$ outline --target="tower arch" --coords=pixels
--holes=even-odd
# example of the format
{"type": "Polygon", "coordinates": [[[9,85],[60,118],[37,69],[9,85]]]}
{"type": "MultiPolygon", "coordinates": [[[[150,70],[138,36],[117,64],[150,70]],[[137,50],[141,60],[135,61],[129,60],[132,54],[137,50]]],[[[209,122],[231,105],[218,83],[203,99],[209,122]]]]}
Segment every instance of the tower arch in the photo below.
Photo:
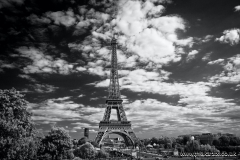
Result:
{"type": "Polygon", "coordinates": [[[102,142],[108,135],[112,134],[116,134],[120,136],[124,139],[126,146],[130,146],[134,147],[135,146],[135,142],[134,141],[131,137],[127,132],[123,131],[113,130],[115,131],[108,131],[104,133],[102,138],[99,143],[100,144],[102,144],[102,142]]]}

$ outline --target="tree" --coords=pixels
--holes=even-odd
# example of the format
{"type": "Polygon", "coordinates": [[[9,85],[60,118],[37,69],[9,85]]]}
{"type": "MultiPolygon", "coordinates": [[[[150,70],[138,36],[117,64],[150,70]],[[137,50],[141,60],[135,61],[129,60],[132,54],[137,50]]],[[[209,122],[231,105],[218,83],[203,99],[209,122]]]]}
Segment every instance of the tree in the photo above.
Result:
{"type": "Polygon", "coordinates": [[[77,157],[76,157],[72,160],[83,160],[81,158],[77,157]]]}
{"type": "Polygon", "coordinates": [[[179,153],[184,153],[184,147],[179,147],[177,148],[179,153]]]}
{"type": "Polygon", "coordinates": [[[212,147],[208,144],[205,145],[206,149],[207,152],[211,152],[212,147]]]}
{"type": "Polygon", "coordinates": [[[144,141],[139,139],[138,137],[135,143],[135,147],[139,146],[137,147],[141,148],[144,148],[145,147],[144,142],[144,141]]]}
{"type": "Polygon", "coordinates": [[[172,143],[177,143],[176,138],[174,137],[169,138],[171,139],[172,143]]]}
{"type": "Polygon", "coordinates": [[[167,144],[168,143],[172,144],[172,140],[170,138],[166,137],[164,139],[164,143],[167,144]]]}
{"type": "Polygon", "coordinates": [[[42,147],[41,154],[43,155],[47,154],[51,155],[52,160],[57,159],[61,159],[65,157],[70,157],[72,156],[70,150],[72,146],[72,142],[68,133],[64,128],[57,127],[53,127],[50,132],[46,135],[44,139],[42,139],[42,147]]]}
{"type": "Polygon", "coordinates": [[[164,144],[160,144],[159,147],[160,148],[164,148],[164,144]]]}
{"type": "Polygon", "coordinates": [[[73,139],[72,142],[74,150],[75,149],[78,147],[78,140],[77,139],[73,139]]]}
{"type": "Polygon", "coordinates": [[[178,143],[174,142],[172,144],[172,148],[176,148],[178,143]]]}
{"type": "Polygon", "coordinates": [[[190,141],[188,142],[185,148],[187,150],[185,151],[192,152],[198,152],[200,149],[200,145],[198,141],[196,140],[192,141],[194,142],[190,141]]]}
{"type": "Polygon", "coordinates": [[[95,157],[98,158],[108,158],[109,156],[109,154],[103,150],[100,150],[97,152],[95,157]]]}
{"type": "Polygon", "coordinates": [[[86,159],[87,157],[87,159],[94,158],[96,154],[96,151],[92,144],[88,142],[86,142],[86,143],[82,145],[73,151],[74,155],[78,157],[86,159]]]}
{"type": "Polygon", "coordinates": [[[165,140],[164,139],[166,138],[160,137],[158,140],[158,144],[163,144],[164,145],[165,144],[165,140]]]}
{"type": "Polygon", "coordinates": [[[220,143],[219,139],[214,139],[212,143],[214,146],[219,146],[220,144],[220,143]]]}
{"type": "Polygon", "coordinates": [[[182,143],[183,141],[183,145],[186,145],[189,140],[190,142],[190,136],[184,136],[183,139],[182,143]]]}
{"type": "Polygon", "coordinates": [[[164,147],[166,149],[172,149],[172,144],[170,143],[166,143],[164,147]]]}
{"type": "Polygon", "coordinates": [[[211,146],[211,151],[210,152],[217,153],[221,152],[214,147],[216,146],[211,146]]]}
{"type": "Polygon", "coordinates": [[[0,159],[4,160],[17,159],[22,160],[27,159],[31,160],[32,159],[36,159],[36,156],[38,144],[35,137],[37,132],[31,119],[31,113],[27,110],[27,106],[28,102],[23,99],[24,95],[17,91],[14,88],[9,90],[0,90],[0,159]]]}
{"type": "Polygon", "coordinates": [[[86,144],[85,143],[89,141],[87,137],[84,137],[80,139],[79,138],[78,145],[86,144]]]}
{"type": "Polygon", "coordinates": [[[239,138],[237,137],[230,137],[230,140],[229,145],[233,146],[237,146],[239,142],[239,138]]]}
{"type": "Polygon", "coordinates": [[[162,140],[164,140],[164,148],[169,149],[173,148],[172,147],[172,140],[170,138],[166,137],[162,140]]]}
{"type": "Polygon", "coordinates": [[[219,139],[221,143],[221,145],[226,146],[228,146],[230,141],[230,138],[227,136],[221,136],[219,139]]]}
{"type": "Polygon", "coordinates": [[[155,144],[153,143],[158,144],[158,139],[156,137],[152,137],[150,141],[151,145],[155,144]]]}
{"type": "Polygon", "coordinates": [[[145,139],[141,140],[146,147],[150,142],[150,139],[145,139]]]}
{"type": "Polygon", "coordinates": [[[73,145],[77,145],[78,144],[78,140],[77,139],[73,139],[72,142],[73,145]]]}

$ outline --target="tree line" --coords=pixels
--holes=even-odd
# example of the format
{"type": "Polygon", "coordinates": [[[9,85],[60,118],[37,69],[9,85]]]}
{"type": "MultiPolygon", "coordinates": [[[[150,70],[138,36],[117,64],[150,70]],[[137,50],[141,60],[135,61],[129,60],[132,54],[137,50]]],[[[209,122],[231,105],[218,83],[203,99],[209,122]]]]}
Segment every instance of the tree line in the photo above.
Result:
{"type": "Polygon", "coordinates": [[[202,153],[211,152],[215,153],[218,152],[228,152],[226,153],[233,152],[240,153],[240,138],[235,136],[228,136],[224,135],[217,138],[216,136],[213,140],[211,144],[209,144],[200,140],[195,140],[191,141],[190,136],[188,136],[187,135],[182,138],[168,137],[162,137],[158,138],[154,137],[149,139],[145,139],[141,140],[144,145],[146,146],[150,144],[151,145],[155,148],[166,149],[177,149],[179,153],[186,152],[204,152],[202,153]]]}

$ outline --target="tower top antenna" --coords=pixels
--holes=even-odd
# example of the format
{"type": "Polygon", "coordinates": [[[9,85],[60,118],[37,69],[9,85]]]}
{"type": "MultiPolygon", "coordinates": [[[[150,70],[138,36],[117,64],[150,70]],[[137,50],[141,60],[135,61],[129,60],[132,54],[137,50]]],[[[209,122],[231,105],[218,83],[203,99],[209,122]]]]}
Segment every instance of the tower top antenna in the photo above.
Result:
{"type": "MultiPolygon", "coordinates": [[[[113,9],[113,14],[112,15],[113,19],[116,19],[118,7],[118,3],[117,2],[119,1],[115,0],[117,1],[113,1],[114,11],[113,9]]],[[[113,23],[111,27],[112,33],[112,39],[116,39],[117,38],[117,34],[114,29],[114,25],[113,23]]]]}

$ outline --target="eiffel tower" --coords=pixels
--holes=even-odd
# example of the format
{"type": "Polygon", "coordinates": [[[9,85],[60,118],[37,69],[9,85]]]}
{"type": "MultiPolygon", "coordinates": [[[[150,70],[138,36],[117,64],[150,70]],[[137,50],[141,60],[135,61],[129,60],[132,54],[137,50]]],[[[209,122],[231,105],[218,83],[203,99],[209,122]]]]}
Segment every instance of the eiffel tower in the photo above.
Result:
{"type": "Polygon", "coordinates": [[[120,97],[120,92],[118,74],[117,55],[116,51],[117,45],[117,38],[116,40],[114,36],[111,41],[112,52],[111,59],[110,83],[109,88],[109,93],[108,98],[106,101],[106,106],[105,113],[102,120],[99,124],[99,130],[97,135],[95,141],[97,144],[101,144],[102,140],[110,134],[116,134],[120,135],[124,139],[126,146],[130,146],[135,147],[137,142],[139,141],[134,132],[131,126],[131,121],[128,121],[122,104],[123,100],[120,97]],[[111,112],[114,108],[117,112],[117,121],[110,120],[111,112]]]}

